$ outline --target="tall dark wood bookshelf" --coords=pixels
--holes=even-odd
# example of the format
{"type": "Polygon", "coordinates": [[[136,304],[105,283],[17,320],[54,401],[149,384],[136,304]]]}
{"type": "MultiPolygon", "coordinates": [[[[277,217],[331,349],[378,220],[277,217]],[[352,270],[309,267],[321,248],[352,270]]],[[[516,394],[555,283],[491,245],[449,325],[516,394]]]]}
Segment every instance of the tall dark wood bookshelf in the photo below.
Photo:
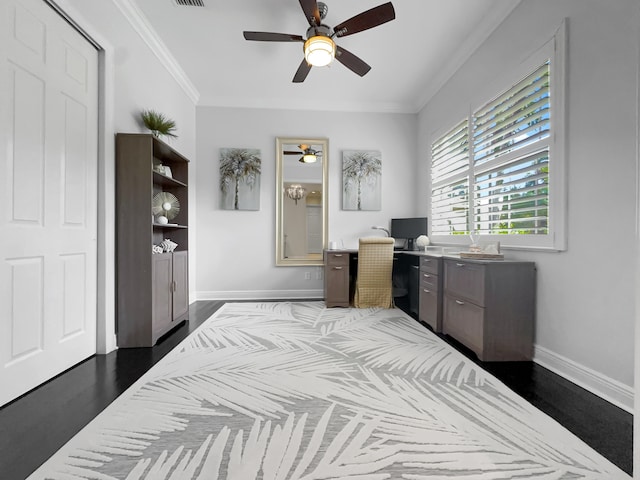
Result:
{"type": "Polygon", "coordinates": [[[119,347],[151,347],[161,337],[188,318],[188,160],[170,146],[150,134],[122,134],[116,134],[116,258],[117,306],[117,342],[119,347]],[[159,224],[152,213],[153,196],[161,192],[169,192],[176,196],[180,204],[180,211],[170,224],[159,224]],[[178,244],[173,252],[153,253],[152,246],[160,244],[166,238],[178,244]],[[157,172],[158,164],[170,168],[170,175],[157,172]]]}

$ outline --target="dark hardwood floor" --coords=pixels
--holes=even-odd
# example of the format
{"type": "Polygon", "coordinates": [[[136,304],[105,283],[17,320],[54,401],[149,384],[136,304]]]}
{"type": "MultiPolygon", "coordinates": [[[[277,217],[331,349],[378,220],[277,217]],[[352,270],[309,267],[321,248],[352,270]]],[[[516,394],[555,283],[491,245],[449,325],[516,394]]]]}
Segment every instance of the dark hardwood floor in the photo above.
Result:
{"type": "MultiPolygon", "coordinates": [[[[190,305],[190,322],[180,326],[164,338],[153,348],[120,349],[107,355],[94,356],[0,409],[0,477],[4,480],[23,480],[182,340],[225,303],[221,301],[201,301],[190,305]]],[[[632,474],[632,415],[532,362],[483,363],[477,362],[536,407],[555,419],[627,473],[632,474]]],[[[442,338],[477,361],[466,349],[447,337],[442,338]]]]}

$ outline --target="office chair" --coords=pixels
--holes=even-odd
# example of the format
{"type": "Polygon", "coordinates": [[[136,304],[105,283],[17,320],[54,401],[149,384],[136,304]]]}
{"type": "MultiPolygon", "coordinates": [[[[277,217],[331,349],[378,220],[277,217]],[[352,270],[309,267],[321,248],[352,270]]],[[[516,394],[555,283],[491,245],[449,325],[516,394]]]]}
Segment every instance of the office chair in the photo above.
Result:
{"type": "Polygon", "coordinates": [[[393,255],[394,239],[386,237],[368,237],[359,239],[358,262],[358,270],[354,298],[354,307],[359,308],[379,307],[386,308],[393,308],[392,272],[393,266],[393,255]]]}

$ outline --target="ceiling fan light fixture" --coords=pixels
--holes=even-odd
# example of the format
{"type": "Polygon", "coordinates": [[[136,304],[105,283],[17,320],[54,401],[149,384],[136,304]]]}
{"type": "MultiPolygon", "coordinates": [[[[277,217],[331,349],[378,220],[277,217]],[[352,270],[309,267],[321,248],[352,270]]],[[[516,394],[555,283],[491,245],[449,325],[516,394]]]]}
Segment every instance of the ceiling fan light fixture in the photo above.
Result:
{"type": "Polygon", "coordinates": [[[335,57],[336,49],[335,42],[327,36],[321,35],[316,35],[305,41],[304,48],[304,53],[307,63],[313,66],[319,67],[329,65],[335,57]]]}
{"type": "Polygon", "coordinates": [[[301,157],[300,162],[305,163],[313,163],[317,161],[317,157],[315,154],[311,153],[306,153],[301,157]]]}

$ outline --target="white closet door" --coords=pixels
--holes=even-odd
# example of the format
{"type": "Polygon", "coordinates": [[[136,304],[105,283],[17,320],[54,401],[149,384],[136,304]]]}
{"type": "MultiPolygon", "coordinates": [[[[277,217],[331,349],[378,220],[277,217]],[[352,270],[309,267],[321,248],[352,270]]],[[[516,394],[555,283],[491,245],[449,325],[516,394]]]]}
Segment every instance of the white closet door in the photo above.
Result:
{"type": "Polygon", "coordinates": [[[97,201],[97,130],[98,54],[95,48],[42,0],[0,0],[0,182],[0,405],[4,404],[90,356],[96,353],[97,201]]]}

